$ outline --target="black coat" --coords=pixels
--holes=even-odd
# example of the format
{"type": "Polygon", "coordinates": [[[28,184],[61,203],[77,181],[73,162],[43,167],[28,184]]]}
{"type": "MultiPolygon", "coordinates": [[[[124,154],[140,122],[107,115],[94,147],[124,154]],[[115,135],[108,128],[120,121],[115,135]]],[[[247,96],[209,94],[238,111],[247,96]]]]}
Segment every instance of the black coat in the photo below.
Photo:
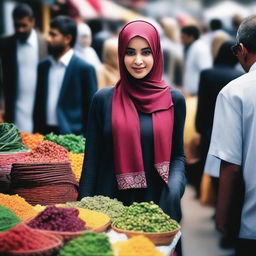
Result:
{"type": "Polygon", "coordinates": [[[112,198],[116,198],[128,205],[135,201],[153,201],[161,206],[164,211],[172,217],[179,221],[181,217],[180,201],[184,191],[186,182],[185,173],[185,160],[183,146],[183,133],[186,110],[184,96],[177,90],[171,90],[174,106],[174,126],[171,161],[170,162],[170,173],[168,185],[161,179],[154,167],[153,137],[152,118],[150,114],[139,113],[141,132],[141,138],[144,168],[148,185],[146,189],[140,189],[118,190],[115,174],[112,137],[112,124],[111,120],[112,106],[112,99],[114,87],[102,89],[95,94],[91,107],[89,116],[86,145],[85,160],[79,186],[79,199],[86,196],[103,195],[112,198]]]}
{"type": "MultiPolygon", "coordinates": [[[[87,123],[89,108],[92,98],[97,89],[97,81],[94,67],[81,59],[75,55],[73,55],[66,69],[60,93],[57,105],[57,119],[58,121],[60,134],[66,134],[73,133],[79,135],[85,135],[87,123]]],[[[49,58],[47,58],[38,64],[38,78],[35,103],[34,106],[33,118],[34,122],[34,132],[38,132],[44,134],[46,133],[46,118],[47,97],[50,92],[50,85],[48,83],[49,77],[49,73],[51,62],[49,58]]]]}
{"type": "MultiPolygon", "coordinates": [[[[14,114],[15,109],[15,105],[17,97],[17,85],[18,79],[17,74],[18,70],[17,63],[17,41],[14,35],[6,37],[0,39],[0,56],[2,69],[3,89],[4,98],[5,106],[5,111],[4,120],[7,122],[14,122],[15,112],[14,114]]],[[[39,56],[39,60],[47,56],[47,45],[45,37],[41,34],[37,32],[38,42],[39,56]]]]}

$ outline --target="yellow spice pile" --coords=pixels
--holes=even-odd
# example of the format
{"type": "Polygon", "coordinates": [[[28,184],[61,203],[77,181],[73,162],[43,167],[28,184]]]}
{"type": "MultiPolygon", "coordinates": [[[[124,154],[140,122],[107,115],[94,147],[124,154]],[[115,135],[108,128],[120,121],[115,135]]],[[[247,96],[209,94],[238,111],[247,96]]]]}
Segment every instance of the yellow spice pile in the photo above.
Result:
{"type": "Polygon", "coordinates": [[[79,181],[81,176],[82,169],[84,157],[84,153],[73,153],[69,152],[68,155],[69,160],[71,161],[71,165],[73,173],[74,173],[77,180],[79,181]]]}

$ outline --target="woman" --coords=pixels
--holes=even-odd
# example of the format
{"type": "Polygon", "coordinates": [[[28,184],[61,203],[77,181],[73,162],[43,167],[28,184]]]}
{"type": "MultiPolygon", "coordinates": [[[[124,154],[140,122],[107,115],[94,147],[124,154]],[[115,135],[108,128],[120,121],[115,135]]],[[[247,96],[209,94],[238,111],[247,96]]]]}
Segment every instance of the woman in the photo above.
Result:
{"type": "Polygon", "coordinates": [[[103,195],[118,199],[126,205],[130,205],[133,201],[153,201],[161,206],[165,212],[178,221],[181,219],[180,200],[183,194],[185,186],[185,176],[183,142],[183,132],[185,116],[185,103],[183,95],[178,91],[170,88],[162,79],[163,64],[159,36],[155,28],[150,23],[143,21],[134,21],[125,25],[119,35],[118,56],[119,60],[120,78],[115,87],[103,88],[96,93],[91,106],[88,124],[86,148],[86,157],[80,182],[79,193],[79,199],[86,196],[103,195]]]}

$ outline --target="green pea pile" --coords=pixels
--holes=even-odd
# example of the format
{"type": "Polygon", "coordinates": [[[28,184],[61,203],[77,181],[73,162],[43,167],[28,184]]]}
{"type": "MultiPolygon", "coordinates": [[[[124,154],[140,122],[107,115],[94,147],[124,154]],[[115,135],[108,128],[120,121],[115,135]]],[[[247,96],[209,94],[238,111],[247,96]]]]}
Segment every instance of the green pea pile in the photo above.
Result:
{"type": "Polygon", "coordinates": [[[118,228],[124,230],[134,231],[147,232],[167,232],[175,230],[180,226],[175,220],[171,219],[168,215],[164,213],[160,207],[152,202],[146,202],[138,203],[134,202],[133,204],[128,207],[126,207],[122,215],[115,221],[114,225],[118,228]]]}
{"type": "Polygon", "coordinates": [[[22,221],[20,219],[9,209],[5,207],[0,205],[0,232],[9,230],[10,229],[15,226],[22,221]]]}
{"type": "Polygon", "coordinates": [[[116,199],[112,199],[108,197],[99,195],[101,196],[86,197],[82,198],[81,201],[67,203],[68,206],[78,207],[82,208],[96,211],[104,213],[109,216],[112,221],[115,221],[122,213],[124,209],[124,204],[116,199]]]}
{"type": "Polygon", "coordinates": [[[57,135],[53,133],[48,133],[50,134],[45,135],[44,140],[47,140],[53,142],[62,146],[68,150],[69,152],[76,153],[84,153],[85,147],[85,139],[83,136],[79,135],[71,134],[61,135],[57,135]]]}
{"type": "Polygon", "coordinates": [[[90,256],[94,255],[101,256],[114,256],[114,253],[108,238],[107,235],[98,233],[88,232],[87,232],[75,239],[70,241],[59,251],[58,256],[90,256]]]}

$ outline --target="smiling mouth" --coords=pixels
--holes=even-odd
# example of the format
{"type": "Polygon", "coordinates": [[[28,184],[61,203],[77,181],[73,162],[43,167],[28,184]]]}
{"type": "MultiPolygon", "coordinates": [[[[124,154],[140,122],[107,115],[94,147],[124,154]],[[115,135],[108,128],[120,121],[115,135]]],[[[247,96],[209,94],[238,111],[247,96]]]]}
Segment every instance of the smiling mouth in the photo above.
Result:
{"type": "Polygon", "coordinates": [[[144,71],[145,68],[144,67],[142,68],[133,68],[133,69],[136,73],[140,73],[144,71]]]}

